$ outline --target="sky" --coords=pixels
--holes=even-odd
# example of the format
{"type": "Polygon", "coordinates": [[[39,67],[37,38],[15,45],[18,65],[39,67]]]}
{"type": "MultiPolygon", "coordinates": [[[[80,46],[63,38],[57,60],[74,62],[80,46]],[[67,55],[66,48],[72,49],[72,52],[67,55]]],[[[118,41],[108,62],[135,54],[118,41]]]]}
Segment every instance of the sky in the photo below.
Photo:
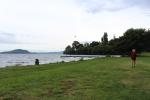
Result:
{"type": "Polygon", "coordinates": [[[67,45],[71,45],[73,41],[77,40],[80,42],[101,41],[101,38],[104,32],[108,32],[108,38],[111,39],[115,36],[117,37],[122,36],[125,31],[130,28],[143,28],[150,29],[150,0],[0,0],[0,51],[4,51],[16,49],[26,49],[26,50],[38,52],[38,51],[43,52],[59,51],[63,51],[67,45]]]}

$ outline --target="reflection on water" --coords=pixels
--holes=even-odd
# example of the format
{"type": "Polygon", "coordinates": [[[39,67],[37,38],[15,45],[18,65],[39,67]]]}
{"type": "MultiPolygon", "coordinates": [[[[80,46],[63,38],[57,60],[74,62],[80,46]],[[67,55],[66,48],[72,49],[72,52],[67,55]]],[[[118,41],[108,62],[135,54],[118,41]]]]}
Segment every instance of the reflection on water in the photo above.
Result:
{"type": "MultiPolygon", "coordinates": [[[[39,59],[40,60],[40,64],[52,63],[64,61],[66,62],[73,61],[77,61],[81,59],[81,57],[60,57],[64,55],[62,54],[0,54],[0,67],[3,67],[17,65],[34,65],[35,59],[39,59]]],[[[83,58],[86,59],[92,59],[90,58],[83,58]]]]}

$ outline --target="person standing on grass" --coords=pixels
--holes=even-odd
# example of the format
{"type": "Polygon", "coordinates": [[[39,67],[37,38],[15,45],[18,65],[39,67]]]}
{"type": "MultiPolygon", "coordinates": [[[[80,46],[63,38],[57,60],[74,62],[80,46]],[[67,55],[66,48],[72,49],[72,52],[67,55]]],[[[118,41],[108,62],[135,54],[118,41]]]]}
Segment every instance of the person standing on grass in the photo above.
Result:
{"type": "Polygon", "coordinates": [[[135,68],[136,60],[136,56],[137,56],[135,48],[134,50],[133,48],[130,54],[130,55],[132,62],[132,68],[135,68]]]}

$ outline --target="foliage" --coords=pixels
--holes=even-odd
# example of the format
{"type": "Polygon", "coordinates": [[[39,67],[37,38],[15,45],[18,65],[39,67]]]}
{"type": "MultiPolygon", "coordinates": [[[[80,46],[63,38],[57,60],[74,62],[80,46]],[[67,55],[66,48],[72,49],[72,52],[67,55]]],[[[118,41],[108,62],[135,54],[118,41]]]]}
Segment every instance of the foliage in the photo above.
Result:
{"type": "Polygon", "coordinates": [[[101,42],[97,41],[94,41],[90,43],[86,43],[84,44],[77,42],[79,41],[74,41],[71,48],[71,46],[67,46],[64,52],[64,54],[78,54],[99,55],[107,55],[111,54],[116,55],[125,55],[129,54],[129,53],[133,48],[137,50],[138,53],[143,52],[150,51],[150,30],[142,29],[143,28],[137,29],[130,28],[132,29],[128,29],[122,36],[118,38],[114,38],[109,41],[108,40],[108,33],[107,35],[106,31],[101,39],[101,42]]]}
{"type": "Polygon", "coordinates": [[[108,43],[108,36],[106,31],[101,39],[101,41],[103,45],[107,45],[108,43]]]}

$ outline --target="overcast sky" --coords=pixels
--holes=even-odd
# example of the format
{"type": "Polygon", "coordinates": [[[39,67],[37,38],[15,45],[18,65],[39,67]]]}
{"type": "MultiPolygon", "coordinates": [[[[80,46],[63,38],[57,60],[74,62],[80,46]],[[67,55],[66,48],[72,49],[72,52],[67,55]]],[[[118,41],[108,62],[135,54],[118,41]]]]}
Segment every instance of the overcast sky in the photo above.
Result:
{"type": "Polygon", "coordinates": [[[82,42],[93,41],[100,41],[102,36],[104,32],[108,33],[110,40],[114,35],[117,37],[122,35],[127,29],[132,28],[150,28],[150,0],[0,0],[0,51],[10,50],[15,49],[26,49],[32,51],[62,51],[66,46],[70,44],[75,40],[82,42]]]}

